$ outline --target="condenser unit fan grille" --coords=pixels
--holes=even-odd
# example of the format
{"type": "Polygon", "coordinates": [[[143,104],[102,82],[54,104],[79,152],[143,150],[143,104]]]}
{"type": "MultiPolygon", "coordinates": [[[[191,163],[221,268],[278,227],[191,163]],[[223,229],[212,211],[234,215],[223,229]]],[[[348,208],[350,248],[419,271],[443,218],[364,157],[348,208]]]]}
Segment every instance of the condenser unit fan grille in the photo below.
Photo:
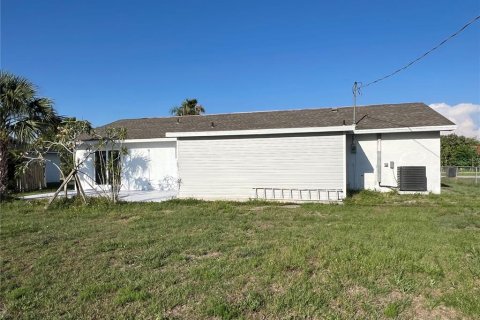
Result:
{"type": "Polygon", "coordinates": [[[400,191],[427,191],[427,187],[426,168],[425,166],[401,166],[397,168],[398,182],[400,191]]]}

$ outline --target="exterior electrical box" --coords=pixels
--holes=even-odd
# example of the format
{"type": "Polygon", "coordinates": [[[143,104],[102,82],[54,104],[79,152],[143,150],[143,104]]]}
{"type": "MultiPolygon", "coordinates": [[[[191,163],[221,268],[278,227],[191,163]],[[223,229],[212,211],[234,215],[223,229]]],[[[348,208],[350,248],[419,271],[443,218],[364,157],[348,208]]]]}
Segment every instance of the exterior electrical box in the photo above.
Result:
{"type": "Polygon", "coordinates": [[[398,184],[400,191],[427,191],[427,187],[426,168],[425,166],[401,166],[397,168],[398,184]]]}

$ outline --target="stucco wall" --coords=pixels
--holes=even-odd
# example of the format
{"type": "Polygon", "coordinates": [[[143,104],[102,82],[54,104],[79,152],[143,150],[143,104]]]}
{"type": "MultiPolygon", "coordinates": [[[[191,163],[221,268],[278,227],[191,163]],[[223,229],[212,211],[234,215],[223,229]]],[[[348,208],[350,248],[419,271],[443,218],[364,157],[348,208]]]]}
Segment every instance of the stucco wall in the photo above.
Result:
{"type": "MultiPolygon", "coordinates": [[[[377,174],[377,134],[355,135],[357,151],[354,155],[351,151],[352,136],[340,134],[321,134],[283,135],[239,137],[218,137],[172,141],[127,143],[128,155],[123,156],[122,190],[176,190],[180,187],[180,197],[193,197],[209,199],[247,199],[253,196],[253,187],[344,189],[346,184],[349,189],[367,189],[387,191],[392,189],[379,186],[377,174]]],[[[415,133],[382,133],[381,138],[381,177],[382,185],[397,186],[396,176],[397,166],[427,166],[427,188],[429,192],[440,193],[440,132],[417,132],[415,133]],[[390,165],[390,161],[394,161],[394,168],[384,167],[384,162],[390,165]]],[[[85,189],[95,187],[94,158],[90,157],[80,169],[86,174],[81,175],[82,184],[85,189]]],[[[76,159],[82,159],[84,150],[78,150],[76,159]]]]}
{"type": "MultiPolygon", "coordinates": [[[[440,132],[413,132],[411,133],[381,133],[381,179],[382,185],[397,186],[397,179],[396,175],[398,166],[426,166],[427,182],[427,191],[435,193],[440,193],[440,132]],[[390,161],[394,161],[394,168],[390,169],[390,161]],[[388,163],[389,167],[384,167],[384,163],[388,163]]],[[[367,189],[383,191],[389,191],[389,188],[379,186],[377,174],[377,134],[365,134],[363,135],[355,135],[357,151],[354,155],[351,151],[352,135],[347,135],[347,184],[350,189],[367,189]]]]}
{"type": "MultiPolygon", "coordinates": [[[[162,190],[169,191],[178,189],[178,180],[176,156],[176,141],[159,142],[125,143],[128,153],[122,156],[122,172],[121,176],[122,184],[122,190],[162,190]]],[[[95,183],[94,155],[91,155],[80,168],[81,172],[80,174],[82,185],[85,189],[100,188],[95,183]]],[[[76,154],[77,161],[85,158],[86,150],[78,150],[76,154]]]]}

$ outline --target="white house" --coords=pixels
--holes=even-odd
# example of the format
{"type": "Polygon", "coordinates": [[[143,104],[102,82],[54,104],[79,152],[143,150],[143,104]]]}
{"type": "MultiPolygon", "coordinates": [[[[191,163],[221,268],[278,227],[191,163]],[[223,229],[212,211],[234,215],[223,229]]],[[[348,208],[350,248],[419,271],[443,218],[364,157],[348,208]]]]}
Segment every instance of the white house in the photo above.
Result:
{"type": "Polygon", "coordinates": [[[47,185],[50,184],[56,184],[60,183],[61,178],[61,174],[59,168],[61,165],[60,157],[58,153],[59,152],[47,152],[44,156],[47,161],[45,163],[45,180],[47,185]]]}
{"type": "MultiPolygon", "coordinates": [[[[127,129],[127,139],[124,144],[128,150],[128,155],[122,157],[122,188],[126,190],[161,190],[172,193],[180,198],[219,199],[244,200],[254,198],[278,199],[290,201],[341,200],[346,196],[348,190],[368,189],[381,191],[396,190],[400,192],[425,192],[440,193],[440,132],[454,130],[456,125],[423,103],[400,104],[362,106],[356,108],[355,121],[352,107],[240,113],[179,117],[152,118],[119,120],[103,127],[123,127],[127,129]]],[[[98,153],[84,162],[81,171],[81,180],[84,189],[97,188],[95,173],[102,169],[95,157],[109,157],[108,152],[98,153]]],[[[85,151],[85,145],[77,150],[77,159],[83,159],[85,151]]]]}

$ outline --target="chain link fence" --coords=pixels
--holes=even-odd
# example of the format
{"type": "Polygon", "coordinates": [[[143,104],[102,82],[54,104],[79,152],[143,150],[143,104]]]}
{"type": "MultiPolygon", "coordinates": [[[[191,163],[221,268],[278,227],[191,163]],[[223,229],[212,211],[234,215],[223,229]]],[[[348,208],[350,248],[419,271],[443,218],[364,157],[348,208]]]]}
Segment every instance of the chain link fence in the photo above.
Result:
{"type": "Polygon", "coordinates": [[[441,177],[444,178],[467,179],[472,179],[476,185],[477,184],[480,183],[480,167],[468,166],[441,166],[441,177]]]}

